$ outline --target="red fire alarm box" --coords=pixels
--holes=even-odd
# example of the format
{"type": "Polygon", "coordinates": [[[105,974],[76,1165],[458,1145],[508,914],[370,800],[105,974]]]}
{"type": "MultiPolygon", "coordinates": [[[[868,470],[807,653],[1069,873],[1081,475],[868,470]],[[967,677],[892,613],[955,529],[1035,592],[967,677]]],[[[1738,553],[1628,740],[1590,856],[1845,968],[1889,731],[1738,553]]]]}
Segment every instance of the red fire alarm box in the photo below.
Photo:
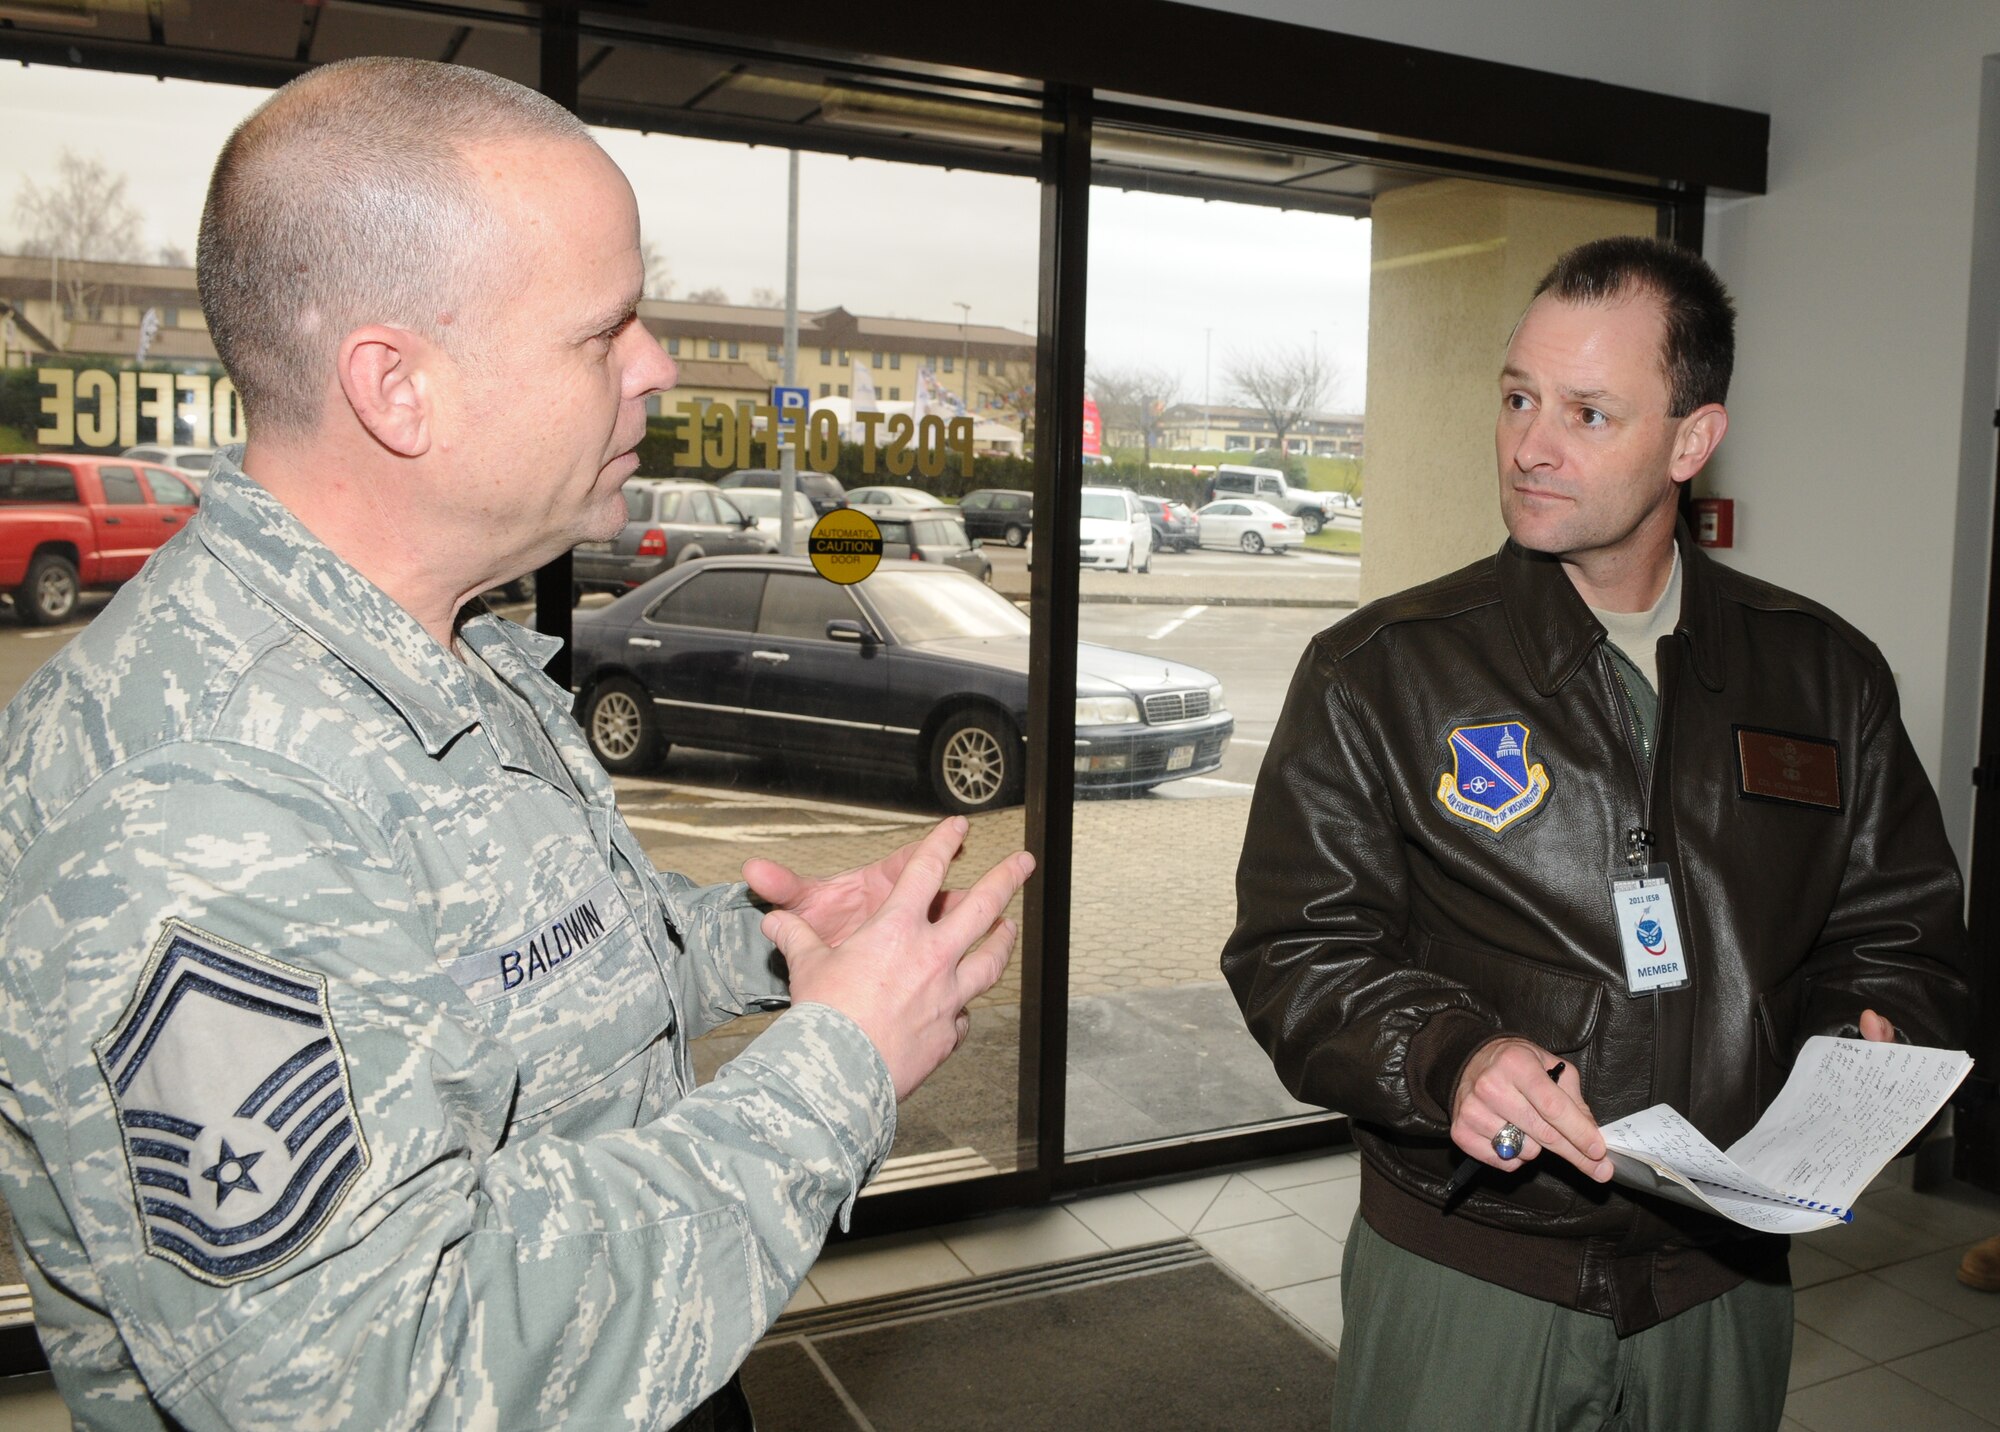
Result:
{"type": "Polygon", "coordinates": [[[1695,541],[1700,546],[1711,548],[1733,548],[1734,522],[1733,499],[1713,497],[1695,498],[1692,503],[1695,541]]]}

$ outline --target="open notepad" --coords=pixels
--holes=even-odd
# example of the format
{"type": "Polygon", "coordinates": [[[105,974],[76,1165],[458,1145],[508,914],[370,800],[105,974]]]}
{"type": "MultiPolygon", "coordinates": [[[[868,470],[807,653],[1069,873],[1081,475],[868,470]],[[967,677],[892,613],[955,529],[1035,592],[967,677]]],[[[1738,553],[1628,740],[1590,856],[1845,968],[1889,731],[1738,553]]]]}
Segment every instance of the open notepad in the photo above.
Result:
{"type": "Polygon", "coordinates": [[[1661,1104],[1602,1126],[1617,1182],[1722,1215],[1749,1228],[1775,1233],[1802,1233],[1852,1220],[1852,1205],[1878,1172],[1924,1127],[1973,1067],[1965,1052],[1817,1036],[1807,1040],[1789,1079],[1755,1126],[1724,1153],[1669,1105],[1661,1104]]]}

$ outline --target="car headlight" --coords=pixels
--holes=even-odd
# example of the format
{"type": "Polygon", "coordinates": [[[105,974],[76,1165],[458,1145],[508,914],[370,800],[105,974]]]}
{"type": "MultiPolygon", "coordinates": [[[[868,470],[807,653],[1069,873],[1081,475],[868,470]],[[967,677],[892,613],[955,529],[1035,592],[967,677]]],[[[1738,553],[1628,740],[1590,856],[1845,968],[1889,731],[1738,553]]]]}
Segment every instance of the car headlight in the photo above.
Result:
{"type": "Polygon", "coordinates": [[[1223,686],[1218,683],[1208,688],[1209,707],[1210,713],[1226,710],[1223,686]]]}
{"type": "Polygon", "coordinates": [[[1078,727],[1117,724],[1137,724],[1140,718],[1136,701],[1128,696],[1077,697],[1075,705],[1075,723],[1078,727]]]}

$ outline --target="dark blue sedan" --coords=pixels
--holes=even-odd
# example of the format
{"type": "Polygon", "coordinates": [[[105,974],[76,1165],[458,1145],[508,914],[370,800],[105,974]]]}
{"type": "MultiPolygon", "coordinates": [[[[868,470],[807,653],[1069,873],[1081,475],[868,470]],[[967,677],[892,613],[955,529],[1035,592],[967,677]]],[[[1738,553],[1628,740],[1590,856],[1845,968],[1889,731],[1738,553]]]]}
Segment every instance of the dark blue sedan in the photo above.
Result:
{"type": "MultiPolygon", "coordinates": [[[[1019,802],[1023,789],[1030,653],[1028,619],[1015,605],[959,570],[932,565],[886,564],[863,582],[845,587],[818,576],[803,558],[714,558],[668,572],[605,607],[575,614],[574,675],[578,716],[600,761],[614,773],[640,773],[656,768],[672,744],[919,775],[950,812],[976,812],[1019,802]]],[[[1135,792],[1218,767],[1234,729],[1216,678],[1192,666],[1079,643],[1074,768],[1078,790],[1135,792]]]]}

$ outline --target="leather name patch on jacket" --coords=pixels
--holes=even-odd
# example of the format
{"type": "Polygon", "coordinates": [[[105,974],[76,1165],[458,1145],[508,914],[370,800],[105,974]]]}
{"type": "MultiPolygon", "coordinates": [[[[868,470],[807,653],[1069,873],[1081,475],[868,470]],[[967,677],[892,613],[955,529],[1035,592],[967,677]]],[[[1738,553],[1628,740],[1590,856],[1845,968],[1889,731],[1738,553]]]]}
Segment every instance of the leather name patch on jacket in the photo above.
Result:
{"type": "Polygon", "coordinates": [[[1813,806],[1839,811],[1844,808],[1837,743],[1829,740],[1735,725],[1734,729],[1739,765],[1739,794],[1746,797],[1813,806]]]}

